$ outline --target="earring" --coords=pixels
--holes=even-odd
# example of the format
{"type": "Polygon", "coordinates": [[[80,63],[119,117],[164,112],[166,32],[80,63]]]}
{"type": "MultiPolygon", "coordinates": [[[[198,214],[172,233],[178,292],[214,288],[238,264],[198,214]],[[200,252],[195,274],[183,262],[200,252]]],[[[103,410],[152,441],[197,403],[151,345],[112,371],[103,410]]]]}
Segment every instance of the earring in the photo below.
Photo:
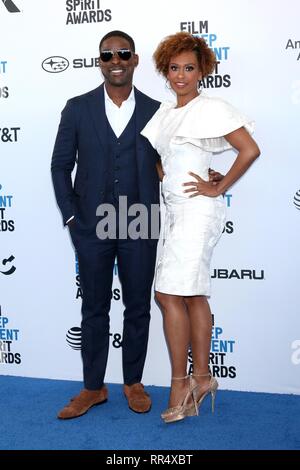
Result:
{"type": "Polygon", "coordinates": [[[171,87],[168,79],[166,79],[165,85],[168,90],[169,90],[173,89],[171,87]]]}

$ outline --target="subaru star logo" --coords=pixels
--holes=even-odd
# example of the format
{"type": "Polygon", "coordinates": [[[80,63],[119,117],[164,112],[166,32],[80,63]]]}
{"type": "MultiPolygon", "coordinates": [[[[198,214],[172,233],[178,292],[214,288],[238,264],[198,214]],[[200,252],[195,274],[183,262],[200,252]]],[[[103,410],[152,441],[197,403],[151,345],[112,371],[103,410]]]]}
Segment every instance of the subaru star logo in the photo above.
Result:
{"type": "Polygon", "coordinates": [[[294,204],[297,209],[300,210],[300,190],[298,190],[295,195],[294,198],[294,204]]]}
{"type": "Polygon", "coordinates": [[[68,67],[69,65],[69,61],[65,58],[61,56],[53,56],[46,58],[42,63],[42,67],[46,72],[53,73],[57,73],[65,71],[68,67]]]}

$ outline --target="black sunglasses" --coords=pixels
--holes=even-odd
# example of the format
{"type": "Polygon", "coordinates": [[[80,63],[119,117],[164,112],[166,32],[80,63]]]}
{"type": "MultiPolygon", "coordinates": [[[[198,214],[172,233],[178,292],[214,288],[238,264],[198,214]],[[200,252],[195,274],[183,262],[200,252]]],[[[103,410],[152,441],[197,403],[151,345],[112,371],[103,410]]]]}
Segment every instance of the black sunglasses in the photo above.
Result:
{"type": "Polygon", "coordinates": [[[119,49],[115,50],[104,50],[101,52],[100,53],[100,58],[103,62],[107,62],[111,60],[113,57],[115,53],[117,53],[120,59],[126,61],[127,61],[131,58],[132,54],[132,52],[128,49],[119,49]]]}

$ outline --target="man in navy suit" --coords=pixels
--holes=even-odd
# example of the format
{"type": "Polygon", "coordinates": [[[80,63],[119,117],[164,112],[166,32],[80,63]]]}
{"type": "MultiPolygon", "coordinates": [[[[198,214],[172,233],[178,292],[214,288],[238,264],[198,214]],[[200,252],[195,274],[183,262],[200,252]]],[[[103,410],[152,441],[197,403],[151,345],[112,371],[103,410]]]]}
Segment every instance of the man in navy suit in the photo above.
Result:
{"type": "Polygon", "coordinates": [[[100,204],[111,204],[116,212],[116,221],[121,210],[120,197],[126,197],[128,206],[141,203],[150,213],[152,205],[159,205],[159,181],[156,166],[159,156],[140,132],[159,107],[159,103],[137,90],[132,84],[133,76],[138,60],[133,39],[123,31],[111,31],[100,40],[100,67],[105,82],[94,90],[69,100],[63,110],[53,153],[51,169],[56,198],[63,217],[63,221],[69,228],[73,243],[78,255],[81,286],[83,291],[82,312],[82,351],[84,388],[57,416],[61,419],[75,418],[84,414],[93,406],[107,401],[108,391],[104,383],[109,345],[109,316],[114,263],[117,259],[123,302],[125,307],[123,328],[122,353],[124,392],[130,409],[138,413],[148,412],[151,407],[151,400],[141,381],[147,349],[150,315],[151,290],[155,266],[157,239],[118,237],[120,227],[116,227],[117,236],[112,238],[98,238],[96,228],[100,218],[95,214],[100,204]],[[74,186],[70,177],[76,162],[77,166],[74,186]]]}

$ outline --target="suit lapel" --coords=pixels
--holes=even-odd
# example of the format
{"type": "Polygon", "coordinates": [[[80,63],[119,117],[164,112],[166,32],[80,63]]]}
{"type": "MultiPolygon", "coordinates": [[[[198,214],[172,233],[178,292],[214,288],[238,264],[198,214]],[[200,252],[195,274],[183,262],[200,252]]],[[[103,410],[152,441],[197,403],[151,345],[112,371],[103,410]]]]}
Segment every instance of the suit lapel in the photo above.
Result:
{"type": "Polygon", "coordinates": [[[134,87],[135,94],[136,108],[136,131],[137,133],[141,138],[140,133],[143,128],[144,128],[148,121],[148,119],[146,116],[145,107],[147,107],[147,103],[145,101],[141,92],[134,87]]]}
{"type": "Polygon", "coordinates": [[[106,149],[107,133],[107,120],[105,112],[104,93],[104,85],[102,84],[92,93],[88,97],[88,108],[92,118],[94,125],[96,133],[100,143],[104,149],[106,149]]]}
{"type": "Polygon", "coordinates": [[[134,86],[136,106],[135,111],[135,115],[136,123],[135,121],[136,133],[136,150],[137,162],[138,172],[141,179],[142,174],[142,170],[145,156],[144,146],[145,146],[143,138],[140,133],[147,123],[147,118],[145,117],[145,113],[143,109],[145,105],[143,101],[143,96],[134,86]]]}

